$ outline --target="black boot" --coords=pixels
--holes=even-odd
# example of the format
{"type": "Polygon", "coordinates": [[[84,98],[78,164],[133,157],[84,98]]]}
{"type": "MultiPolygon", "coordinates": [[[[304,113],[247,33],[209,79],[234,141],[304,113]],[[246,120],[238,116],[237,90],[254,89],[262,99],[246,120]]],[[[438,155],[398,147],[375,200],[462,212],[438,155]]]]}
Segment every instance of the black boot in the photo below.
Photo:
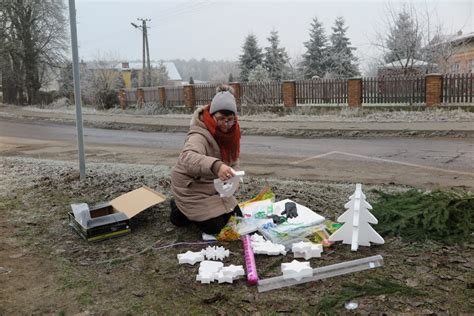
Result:
{"type": "Polygon", "coordinates": [[[236,206],[233,211],[232,214],[233,215],[239,217],[243,217],[243,214],[239,206],[240,205],[236,205],[236,206]]]}
{"type": "Polygon", "coordinates": [[[173,225],[180,227],[188,226],[191,222],[178,208],[176,204],[174,199],[170,199],[170,210],[171,208],[170,215],[170,220],[173,225]]]}

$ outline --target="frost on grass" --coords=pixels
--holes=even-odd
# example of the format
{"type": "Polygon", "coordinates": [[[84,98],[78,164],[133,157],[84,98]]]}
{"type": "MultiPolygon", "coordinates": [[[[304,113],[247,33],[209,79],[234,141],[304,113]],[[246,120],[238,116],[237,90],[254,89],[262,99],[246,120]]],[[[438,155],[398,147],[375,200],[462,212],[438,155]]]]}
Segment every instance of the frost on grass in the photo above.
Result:
{"type": "MultiPolygon", "coordinates": [[[[310,122],[445,122],[469,122],[474,121],[474,112],[464,110],[459,108],[455,109],[437,108],[418,111],[409,111],[398,109],[399,105],[387,105],[385,110],[371,109],[369,106],[361,109],[352,109],[348,107],[336,107],[331,111],[322,111],[318,114],[314,114],[310,112],[319,108],[317,106],[301,105],[282,116],[282,113],[273,113],[262,110],[258,110],[260,106],[255,106],[255,114],[247,115],[252,112],[242,107],[239,119],[242,121],[264,121],[285,122],[289,121],[310,122]]],[[[83,114],[97,114],[109,116],[122,115],[142,116],[162,118],[185,119],[191,119],[191,114],[182,114],[182,108],[164,107],[155,103],[145,103],[142,108],[130,107],[123,110],[118,106],[107,110],[99,110],[89,107],[82,107],[83,114]]],[[[60,99],[50,104],[39,106],[28,106],[21,108],[34,112],[62,113],[75,114],[75,109],[74,104],[69,104],[68,100],[60,99]]],[[[2,113],[3,117],[8,113],[2,113]]],[[[283,106],[276,106],[282,109],[283,106]]]]}
{"type": "MultiPolygon", "coordinates": [[[[52,179],[59,179],[64,178],[79,179],[79,168],[77,162],[62,161],[13,157],[2,157],[0,160],[0,191],[5,192],[12,191],[16,189],[25,188],[35,185],[41,178],[48,177],[52,179]]],[[[169,177],[170,171],[170,167],[158,165],[143,165],[116,163],[87,163],[86,169],[86,183],[94,179],[109,182],[109,187],[113,187],[116,181],[123,182],[128,179],[139,179],[145,185],[152,185],[160,179],[164,177],[169,177]]]]}

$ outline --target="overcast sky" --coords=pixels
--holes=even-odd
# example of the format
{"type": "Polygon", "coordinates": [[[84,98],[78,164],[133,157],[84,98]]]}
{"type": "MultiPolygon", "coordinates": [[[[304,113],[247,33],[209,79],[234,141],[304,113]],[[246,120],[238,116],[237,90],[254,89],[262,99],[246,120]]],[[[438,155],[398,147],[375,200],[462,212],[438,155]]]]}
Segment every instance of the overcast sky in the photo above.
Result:
{"type": "Polygon", "coordinates": [[[76,0],[79,44],[79,55],[85,60],[91,60],[100,55],[123,60],[141,60],[142,52],[142,41],[141,32],[133,27],[130,22],[139,23],[136,18],[149,18],[149,41],[151,60],[157,60],[203,58],[210,60],[238,60],[245,37],[251,32],[257,36],[260,48],[267,46],[267,38],[272,28],[279,32],[281,46],[285,47],[291,58],[301,54],[305,51],[303,43],[308,40],[311,21],[316,16],[323,24],[328,36],[337,16],[344,16],[348,29],[347,34],[356,50],[362,66],[378,54],[371,45],[374,41],[374,33],[384,29],[388,6],[400,8],[403,3],[408,3],[420,12],[430,12],[431,21],[441,21],[446,31],[454,33],[461,30],[465,33],[474,32],[474,0],[466,0],[382,1],[329,0],[297,1],[230,1],[226,0],[172,1],[157,0],[153,1],[76,0]]]}

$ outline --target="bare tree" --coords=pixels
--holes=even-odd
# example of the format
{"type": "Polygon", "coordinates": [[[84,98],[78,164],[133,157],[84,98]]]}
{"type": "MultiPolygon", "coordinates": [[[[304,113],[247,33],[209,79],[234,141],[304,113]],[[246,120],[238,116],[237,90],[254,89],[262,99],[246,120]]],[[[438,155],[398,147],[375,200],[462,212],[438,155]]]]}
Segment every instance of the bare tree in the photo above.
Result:
{"type": "Polygon", "coordinates": [[[292,80],[300,80],[304,79],[304,72],[302,68],[299,66],[303,63],[303,58],[302,54],[298,52],[291,57],[290,58],[288,62],[288,78],[292,80]]]}
{"type": "Polygon", "coordinates": [[[461,47],[467,44],[462,38],[458,39],[456,35],[447,35],[443,33],[438,29],[437,29],[435,34],[431,40],[424,48],[422,52],[425,60],[428,62],[428,67],[429,71],[433,72],[450,73],[450,59],[456,52],[461,47]]]}
{"type": "Polygon", "coordinates": [[[414,69],[422,64],[425,72],[437,71],[439,60],[447,60],[452,54],[452,47],[449,40],[449,36],[445,33],[442,25],[435,20],[436,12],[430,11],[426,8],[423,10],[403,3],[402,7],[397,9],[390,5],[386,6],[386,13],[384,16],[385,26],[378,26],[373,44],[381,51],[383,58],[378,65],[389,64],[400,69],[403,74],[412,73],[414,69]]]}
{"type": "Polygon", "coordinates": [[[240,75],[240,70],[238,62],[232,61],[218,60],[220,61],[215,61],[211,63],[209,74],[209,81],[214,82],[220,82],[220,83],[228,81],[229,78],[229,74],[232,74],[232,79],[240,75]]]}
{"type": "Polygon", "coordinates": [[[90,103],[99,108],[109,108],[118,103],[116,89],[123,88],[123,80],[121,74],[114,66],[117,62],[102,56],[99,53],[95,61],[81,64],[81,83],[82,93],[85,102],[90,103]]]}
{"type": "Polygon", "coordinates": [[[376,77],[378,72],[378,68],[380,65],[380,64],[379,60],[375,59],[371,59],[364,65],[362,71],[362,75],[366,77],[376,77]]]}
{"type": "Polygon", "coordinates": [[[47,77],[48,69],[60,66],[64,61],[64,55],[67,45],[65,7],[63,1],[51,0],[18,0],[16,1],[0,1],[0,24],[1,44],[0,49],[3,90],[6,102],[15,103],[27,102],[31,104],[38,102],[39,91],[47,77]],[[26,91],[26,101],[23,95],[26,91]]]}
{"type": "Polygon", "coordinates": [[[169,75],[166,67],[163,61],[161,60],[157,68],[152,68],[151,77],[151,86],[163,86],[168,84],[169,80],[169,75]]]}
{"type": "Polygon", "coordinates": [[[384,62],[389,63],[396,67],[403,69],[403,73],[407,74],[410,68],[411,70],[415,63],[420,57],[421,49],[422,30],[415,10],[411,7],[404,6],[401,11],[395,11],[392,7],[388,7],[388,33],[380,36],[379,47],[383,49],[384,62]]]}

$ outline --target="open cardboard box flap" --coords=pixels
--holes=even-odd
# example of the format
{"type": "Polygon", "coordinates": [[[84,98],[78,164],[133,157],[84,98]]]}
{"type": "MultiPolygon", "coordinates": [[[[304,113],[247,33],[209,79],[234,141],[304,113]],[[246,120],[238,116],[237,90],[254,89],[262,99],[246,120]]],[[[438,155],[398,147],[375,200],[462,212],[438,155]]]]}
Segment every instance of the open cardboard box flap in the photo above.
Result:
{"type": "Polygon", "coordinates": [[[152,206],[162,202],[166,200],[166,197],[162,194],[151,189],[145,186],[127,193],[120,196],[110,201],[110,205],[118,212],[122,212],[127,215],[129,219],[146,209],[152,206]]]}

